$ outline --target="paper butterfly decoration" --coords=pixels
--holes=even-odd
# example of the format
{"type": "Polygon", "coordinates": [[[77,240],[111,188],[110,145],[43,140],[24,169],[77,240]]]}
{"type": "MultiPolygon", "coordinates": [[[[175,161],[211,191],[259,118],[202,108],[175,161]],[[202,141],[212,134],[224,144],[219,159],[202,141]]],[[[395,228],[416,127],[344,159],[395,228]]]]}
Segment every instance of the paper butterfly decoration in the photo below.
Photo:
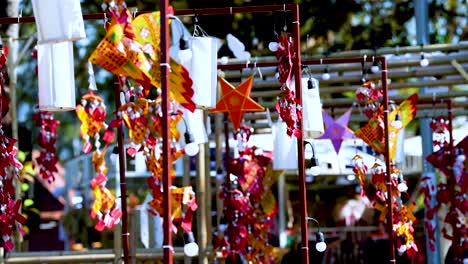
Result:
{"type": "MultiPolygon", "coordinates": [[[[416,115],[416,105],[418,96],[417,94],[413,94],[405,100],[393,111],[389,114],[388,118],[389,122],[388,127],[389,131],[390,157],[392,161],[395,157],[396,147],[396,143],[399,131],[404,128],[413,120],[416,115]],[[391,125],[391,121],[396,119],[398,113],[402,126],[398,127],[391,125]]],[[[383,111],[381,107],[380,109],[373,118],[370,119],[367,124],[354,132],[356,136],[360,138],[370,146],[377,152],[383,154],[385,150],[384,128],[383,119],[383,111]]]]}
{"type": "Polygon", "coordinates": [[[335,121],[332,117],[331,117],[324,111],[322,112],[325,125],[326,128],[324,134],[319,139],[330,139],[337,154],[339,153],[342,143],[343,139],[350,139],[355,138],[354,134],[348,127],[348,125],[352,109],[350,109],[347,111],[335,121]]]}
{"type": "Polygon", "coordinates": [[[228,113],[232,123],[235,131],[239,130],[245,112],[264,111],[264,108],[256,102],[250,97],[250,93],[252,88],[253,80],[253,76],[251,76],[243,82],[236,88],[231,84],[224,79],[220,78],[221,91],[222,95],[221,99],[217,103],[215,109],[210,110],[210,113],[219,113],[226,112],[228,113]]]}

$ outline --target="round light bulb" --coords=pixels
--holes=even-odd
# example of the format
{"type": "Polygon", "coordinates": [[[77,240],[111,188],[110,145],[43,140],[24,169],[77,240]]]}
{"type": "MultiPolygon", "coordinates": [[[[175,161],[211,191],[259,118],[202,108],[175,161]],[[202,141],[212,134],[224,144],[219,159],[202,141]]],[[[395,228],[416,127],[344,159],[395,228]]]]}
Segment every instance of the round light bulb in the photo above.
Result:
{"type": "Polygon", "coordinates": [[[280,45],[276,42],[270,42],[268,45],[269,50],[273,52],[276,52],[278,50],[279,46],[280,45]]]}
{"type": "Polygon", "coordinates": [[[199,145],[193,142],[192,143],[186,144],[184,148],[185,152],[188,156],[193,156],[197,155],[199,151],[199,145]]]}
{"type": "Polygon", "coordinates": [[[398,252],[401,253],[407,252],[406,251],[407,247],[405,246],[407,245],[403,244],[399,247],[398,248],[398,252]]]}
{"type": "Polygon", "coordinates": [[[326,250],[327,246],[325,242],[320,242],[316,243],[316,250],[319,252],[324,252],[326,250]]]}
{"type": "Polygon", "coordinates": [[[199,247],[196,242],[191,242],[184,245],[184,254],[189,257],[193,257],[198,255],[199,251],[199,247]]]}
{"type": "Polygon", "coordinates": [[[311,175],[315,176],[320,175],[321,171],[319,166],[313,166],[315,167],[311,167],[310,170],[311,175]]]}
{"type": "Polygon", "coordinates": [[[403,125],[401,120],[395,120],[391,122],[391,124],[394,128],[398,129],[402,128],[403,125]]]}
{"type": "Polygon", "coordinates": [[[429,64],[429,60],[426,58],[424,58],[420,60],[420,66],[423,67],[427,67],[429,64]]]}
{"type": "Polygon", "coordinates": [[[371,72],[374,73],[378,73],[379,71],[379,66],[377,65],[372,65],[371,68],[371,72]]]}
{"type": "Polygon", "coordinates": [[[326,81],[330,79],[330,74],[328,72],[324,72],[326,73],[323,73],[321,77],[322,77],[322,79],[326,81]]]}
{"type": "Polygon", "coordinates": [[[403,182],[401,184],[400,182],[397,186],[398,191],[401,192],[406,192],[408,190],[408,186],[403,182]]]}
{"type": "Polygon", "coordinates": [[[228,64],[229,60],[230,59],[226,56],[224,56],[220,58],[220,62],[223,66],[224,65],[228,64]]]}
{"type": "Polygon", "coordinates": [[[192,59],[192,51],[189,49],[182,49],[184,50],[180,50],[178,53],[181,63],[182,64],[184,64],[188,62],[192,59]]]}

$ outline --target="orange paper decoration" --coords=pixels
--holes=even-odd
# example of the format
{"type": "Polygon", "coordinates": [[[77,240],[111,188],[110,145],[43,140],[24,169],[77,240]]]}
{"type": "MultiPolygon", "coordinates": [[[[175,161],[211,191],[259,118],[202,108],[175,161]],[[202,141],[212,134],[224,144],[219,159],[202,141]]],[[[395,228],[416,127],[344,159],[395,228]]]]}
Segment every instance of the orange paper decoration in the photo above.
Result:
{"type": "MultiPolygon", "coordinates": [[[[400,130],[404,128],[413,120],[416,115],[416,107],[418,96],[418,94],[413,94],[405,100],[393,111],[388,115],[389,124],[388,128],[389,128],[390,159],[394,160],[396,149],[396,145],[397,135],[400,130]],[[400,114],[401,127],[394,127],[391,122],[396,118],[397,114],[400,114]]],[[[381,107],[379,111],[374,117],[370,119],[366,125],[355,131],[355,135],[360,138],[370,146],[378,153],[384,153],[385,147],[384,133],[383,112],[381,107]]]]}
{"type": "Polygon", "coordinates": [[[263,107],[253,100],[250,96],[251,91],[253,82],[253,76],[251,76],[243,82],[236,88],[231,84],[224,79],[220,78],[221,91],[222,95],[221,99],[216,103],[216,108],[211,110],[210,113],[229,113],[229,116],[233,125],[234,130],[237,131],[240,127],[241,122],[246,111],[247,112],[264,111],[264,107],[263,107]]]}

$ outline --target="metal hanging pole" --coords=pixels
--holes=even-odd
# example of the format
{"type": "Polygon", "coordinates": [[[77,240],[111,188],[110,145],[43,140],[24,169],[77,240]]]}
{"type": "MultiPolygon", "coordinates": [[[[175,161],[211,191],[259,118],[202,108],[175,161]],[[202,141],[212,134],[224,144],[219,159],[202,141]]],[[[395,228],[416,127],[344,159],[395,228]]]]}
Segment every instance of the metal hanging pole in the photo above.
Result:
{"type": "MultiPolygon", "coordinates": [[[[121,230],[123,253],[123,259],[124,263],[130,263],[129,252],[129,240],[130,234],[128,230],[128,222],[127,199],[127,193],[125,173],[126,173],[124,142],[123,128],[121,123],[121,125],[117,126],[117,144],[119,160],[119,173],[121,198],[122,220],[122,232],[121,230]]],[[[116,76],[114,82],[114,91],[116,111],[121,107],[120,94],[121,90],[119,78],[120,77],[116,76]]]]}
{"type": "Polygon", "coordinates": [[[168,0],[161,0],[160,3],[161,42],[160,40],[161,54],[161,62],[160,66],[161,70],[161,77],[162,103],[161,101],[162,109],[162,159],[163,161],[162,166],[163,172],[162,176],[163,186],[163,206],[164,210],[163,219],[163,229],[164,233],[163,246],[164,257],[163,258],[165,264],[173,264],[172,222],[171,215],[172,210],[171,199],[171,189],[172,181],[170,173],[171,162],[170,155],[169,126],[170,122],[169,110],[170,106],[169,101],[169,41],[168,18],[168,0]]]}
{"type": "MultiPolygon", "coordinates": [[[[301,238],[301,258],[303,264],[309,264],[309,248],[307,212],[307,194],[305,178],[304,144],[303,143],[303,119],[300,117],[298,124],[298,128],[300,132],[297,138],[298,170],[299,198],[300,200],[301,238]]],[[[296,95],[296,97],[300,105],[302,105],[302,86],[301,75],[302,71],[301,66],[300,33],[299,12],[299,5],[296,5],[292,11],[293,27],[293,41],[295,56],[293,59],[296,95]]]]}
{"type": "Polygon", "coordinates": [[[393,201],[391,177],[391,169],[392,163],[390,155],[389,132],[389,114],[388,97],[387,68],[387,62],[385,58],[381,59],[382,74],[383,103],[384,131],[385,152],[384,155],[386,167],[387,205],[387,231],[389,238],[389,263],[395,263],[396,261],[394,240],[393,227],[393,201]]]}

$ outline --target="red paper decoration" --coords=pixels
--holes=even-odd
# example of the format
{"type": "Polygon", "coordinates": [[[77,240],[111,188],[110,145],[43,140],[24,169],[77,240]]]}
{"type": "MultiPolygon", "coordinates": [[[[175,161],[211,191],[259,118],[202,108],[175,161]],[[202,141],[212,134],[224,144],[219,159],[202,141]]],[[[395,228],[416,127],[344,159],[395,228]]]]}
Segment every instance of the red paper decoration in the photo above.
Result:
{"type": "Polygon", "coordinates": [[[32,119],[35,121],[35,125],[39,128],[39,134],[38,143],[41,148],[39,156],[36,160],[39,167],[39,172],[42,178],[46,180],[50,183],[55,180],[55,173],[58,173],[57,165],[59,158],[57,157],[55,144],[57,137],[57,127],[60,122],[55,119],[52,112],[41,111],[34,114],[32,119]]]}
{"type": "Polygon", "coordinates": [[[250,127],[243,126],[235,136],[239,143],[240,149],[239,153],[240,157],[231,161],[230,167],[231,171],[230,178],[230,182],[226,183],[223,187],[220,197],[224,202],[224,208],[223,212],[227,225],[226,229],[224,233],[226,237],[220,237],[214,236],[214,248],[221,248],[224,255],[233,260],[237,259],[241,255],[245,260],[254,263],[274,263],[276,256],[272,253],[273,246],[268,244],[269,231],[272,226],[273,216],[276,212],[276,202],[271,192],[270,188],[274,181],[273,176],[266,167],[271,163],[271,156],[258,150],[254,147],[251,148],[247,146],[251,131],[250,127]]]}
{"type": "MultiPolygon", "coordinates": [[[[25,224],[26,220],[19,211],[21,206],[21,200],[14,200],[15,194],[15,189],[13,183],[13,179],[18,176],[18,171],[22,168],[22,164],[16,159],[17,149],[15,146],[16,140],[5,136],[1,127],[2,116],[8,112],[8,105],[3,105],[8,101],[3,93],[0,102],[1,106],[0,125],[0,205],[0,234],[1,232],[3,242],[2,247],[9,251],[13,249],[14,247],[11,237],[13,230],[16,227],[23,236],[24,232],[21,225],[25,224]]],[[[7,51],[0,45],[0,91],[4,92],[4,82],[6,75],[6,69],[7,51]]]]}

